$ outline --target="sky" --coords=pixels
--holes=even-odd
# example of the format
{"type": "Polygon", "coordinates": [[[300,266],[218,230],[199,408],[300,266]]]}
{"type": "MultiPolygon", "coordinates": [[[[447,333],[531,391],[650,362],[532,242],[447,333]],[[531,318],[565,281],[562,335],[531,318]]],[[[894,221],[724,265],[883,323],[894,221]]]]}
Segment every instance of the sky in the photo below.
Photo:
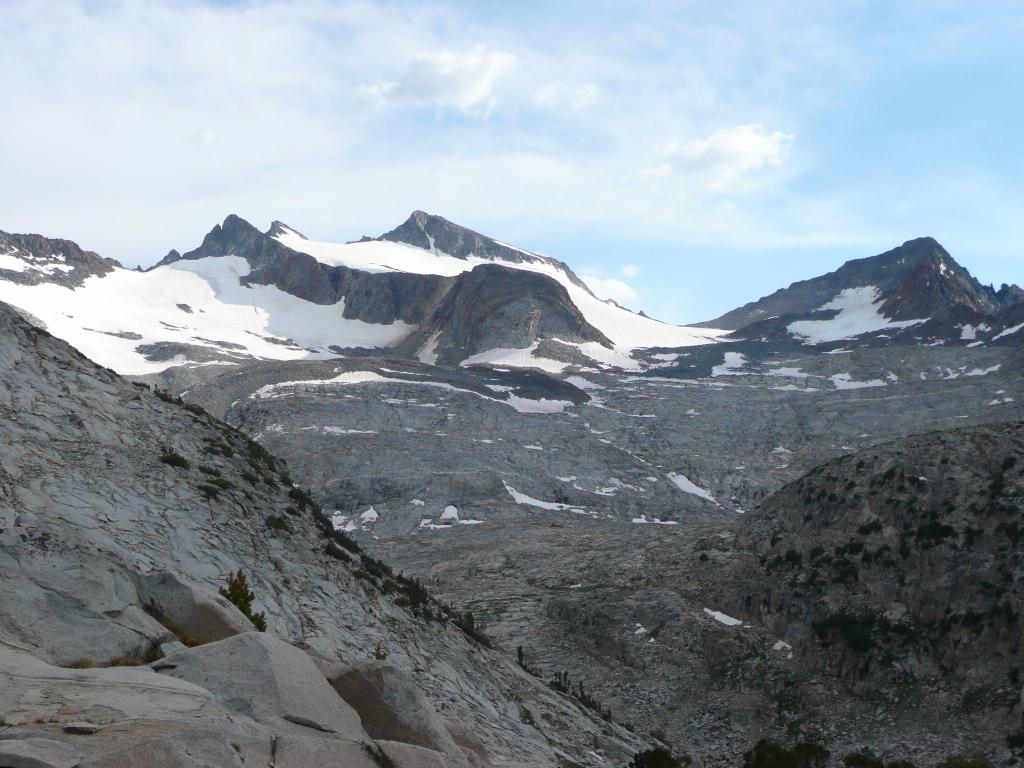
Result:
{"type": "Polygon", "coordinates": [[[501,240],[565,260],[600,294],[670,322],[705,320],[787,285],[924,235],[934,236],[984,283],[1024,282],[1024,155],[1019,148],[1024,117],[1024,3],[873,0],[794,2],[535,0],[212,2],[181,0],[1,0],[0,230],[65,237],[128,265],[151,265],[172,248],[188,250],[230,212],[264,229],[277,218],[317,240],[343,241],[387,231],[421,208],[501,240]]]}

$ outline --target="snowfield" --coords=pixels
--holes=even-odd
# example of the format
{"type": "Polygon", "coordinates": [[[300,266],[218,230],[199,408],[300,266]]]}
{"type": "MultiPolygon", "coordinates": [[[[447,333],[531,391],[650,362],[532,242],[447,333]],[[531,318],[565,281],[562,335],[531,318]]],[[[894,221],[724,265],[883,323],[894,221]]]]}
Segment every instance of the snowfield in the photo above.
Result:
{"type": "Polygon", "coordinates": [[[80,288],[72,289],[48,283],[28,287],[0,280],[0,299],[26,310],[44,322],[48,331],[65,340],[91,359],[126,376],[159,372],[185,360],[148,361],[136,347],[157,342],[174,342],[206,347],[243,359],[249,355],[268,360],[314,359],[336,357],[329,346],[383,348],[403,340],[414,328],[404,323],[372,324],[342,317],[344,304],[320,305],[303,300],[270,286],[243,286],[238,281],[250,272],[248,263],[240,257],[228,256],[176,262],[144,273],[120,268],[105,276],[88,278],[80,288]]]}

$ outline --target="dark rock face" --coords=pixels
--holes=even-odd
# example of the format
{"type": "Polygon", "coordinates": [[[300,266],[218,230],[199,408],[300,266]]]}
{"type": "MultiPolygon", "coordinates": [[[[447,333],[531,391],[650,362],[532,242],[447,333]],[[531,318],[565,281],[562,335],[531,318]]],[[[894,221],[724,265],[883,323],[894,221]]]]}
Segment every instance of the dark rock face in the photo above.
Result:
{"type": "Polygon", "coordinates": [[[438,346],[440,362],[456,363],[469,354],[495,348],[525,348],[538,339],[556,338],[576,342],[596,341],[611,347],[610,342],[596,329],[588,323],[573,303],[564,287],[547,276],[497,265],[481,265],[458,276],[442,302],[432,315],[424,335],[441,332],[438,346]]]}
{"type": "Polygon", "coordinates": [[[115,260],[103,258],[93,252],[84,250],[70,240],[48,238],[37,234],[11,234],[0,231],[0,257],[11,257],[24,263],[24,269],[12,269],[0,260],[0,279],[24,285],[35,285],[43,283],[52,283],[71,288],[79,286],[89,277],[106,275],[119,265],[115,260]]]}
{"type": "Polygon", "coordinates": [[[735,330],[738,337],[780,340],[790,337],[787,328],[793,321],[830,319],[837,312],[819,309],[847,289],[871,286],[878,290],[880,314],[894,321],[927,320],[907,328],[888,329],[864,340],[870,344],[917,343],[924,341],[965,342],[974,340],[974,336],[962,338],[963,325],[986,326],[993,330],[1006,327],[1000,314],[1020,304],[1024,292],[1016,286],[1003,286],[999,291],[981,284],[931,237],[914,239],[878,256],[850,261],[832,273],[797,283],[730,312],[703,325],[735,330]]]}
{"type": "Polygon", "coordinates": [[[1021,724],[1021,641],[1024,636],[1024,549],[1024,423],[1015,422],[916,435],[823,465],[776,493],[739,526],[738,544],[757,553],[759,564],[737,579],[736,611],[769,627],[814,662],[859,693],[882,694],[921,688],[943,698],[951,709],[984,716],[1009,733],[1021,724]]]}

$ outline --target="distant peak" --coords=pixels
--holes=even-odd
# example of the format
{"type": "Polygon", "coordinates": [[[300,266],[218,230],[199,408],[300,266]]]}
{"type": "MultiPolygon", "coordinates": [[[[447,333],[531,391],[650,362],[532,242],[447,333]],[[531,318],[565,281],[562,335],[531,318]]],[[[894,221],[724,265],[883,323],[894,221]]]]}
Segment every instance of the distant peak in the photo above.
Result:
{"type": "Polygon", "coordinates": [[[224,220],[223,224],[221,226],[224,230],[241,226],[251,227],[252,225],[246,220],[236,214],[229,214],[224,220]]]}
{"type": "Polygon", "coordinates": [[[298,237],[303,240],[308,240],[308,238],[302,233],[279,220],[276,220],[272,222],[270,229],[265,233],[270,237],[278,237],[284,235],[293,235],[298,237]]]}
{"type": "Polygon", "coordinates": [[[161,260],[150,268],[153,269],[182,260],[180,252],[175,249],[171,249],[161,260]]]}

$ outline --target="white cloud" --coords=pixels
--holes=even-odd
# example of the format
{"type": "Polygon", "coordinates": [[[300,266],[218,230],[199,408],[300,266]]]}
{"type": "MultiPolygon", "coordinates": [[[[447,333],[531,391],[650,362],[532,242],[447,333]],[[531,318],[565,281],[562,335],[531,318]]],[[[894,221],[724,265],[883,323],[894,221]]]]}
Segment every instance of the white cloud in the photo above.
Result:
{"type": "Polygon", "coordinates": [[[581,277],[594,294],[603,299],[610,299],[624,305],[634,302],[638,299],[638,294],[634,288],[625,281],[615,278],[605,278],[599,269],[589,269],[581,273],[581,277]]]}
{"type": "Polygon", "coordinates": [[[666,161],[643,172],[650,176],[664,176],[676,173],[695,176],[701,179],[710,190],[717,192],[734,191],[751,175],[769,168],[781,166],[789,155],[794,138],[793,134],[767,130],[759,122],[715,130],[706,137],[687,141],[673,140],[660,150],[666,161]]]}
{"type": "Polygon", "coordinates": [[[620,268],[620,271],[622,275],[628,278],[632,278],[636,277],[639,273],[639,267],[634,264],[627,264],[620,268]]]}
{"type": "Polygon", "coordinates": [[[516,67],[517,58],[510,53],[498,50],[489,50],[482,45],[460,53],[445,49],[417,57],[397,80],[366,87],[365,92],[386,100],[417,105],[433,105],[456,108],[471,114],[486,114],[493,108],[495,87],[516,67]]]}

